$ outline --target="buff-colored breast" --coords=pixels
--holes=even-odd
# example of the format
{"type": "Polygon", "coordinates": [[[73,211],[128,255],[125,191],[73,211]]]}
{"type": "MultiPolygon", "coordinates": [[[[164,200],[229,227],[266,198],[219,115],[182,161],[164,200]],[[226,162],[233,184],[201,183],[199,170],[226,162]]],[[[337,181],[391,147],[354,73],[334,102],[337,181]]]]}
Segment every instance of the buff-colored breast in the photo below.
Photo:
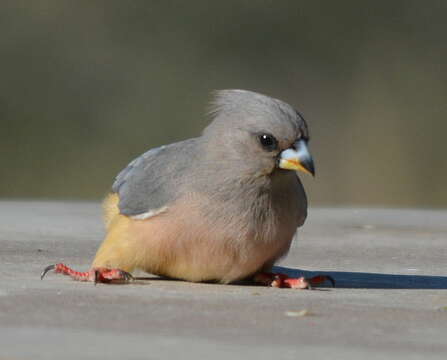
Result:
{"type": "Polygon", "coordinates": [[[106,238],[100,247],[93,262],[93,267],[103,267],[118,268],[130,272],[138,268],[150,273],[192,281],[203,281],[214,280],[226,283],[246,277],[258,271],[264,266],[273,262],[288,251],[294,232],[280,233],[277,238],[270,241],[259,241],[259,239],[244,238],[233,239],[223,224],[216,223],[210,224],[199,210],[201,206],[192,199],[175,203],[165,212],[145,220],[135,220],[120,214],[118,208],[119,196],[112,193],[104,202],[105,221],[107,230],[106,238]]]}

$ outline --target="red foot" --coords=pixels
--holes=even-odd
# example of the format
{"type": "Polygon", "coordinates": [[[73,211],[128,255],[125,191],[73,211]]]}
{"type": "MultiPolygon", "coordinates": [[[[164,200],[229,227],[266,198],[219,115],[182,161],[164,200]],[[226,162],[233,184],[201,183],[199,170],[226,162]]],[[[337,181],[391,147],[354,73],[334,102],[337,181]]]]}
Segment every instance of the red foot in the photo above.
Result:
{"type": "Polygon", "coordinates": [[[278,273],[279,274],[271,273],[259,273],[254,277],[254,281],[268,286],[282,288],[307,289],[312,289],[312,287],[323,283],[327,281],[331,282],[332,286],[335,287],[335,282],[333,278],[327,275],[319,275],[309,278],[302,277],[296,278],[291,278],[287,275],[278,273]]]}
{"type": "Polygon", "coordinates": [[[134,280],[133,276],[129,273],[119,269],[97,268],[93,268],[86,272],[80,272],[76,271],[61,263],[57,264],[51,265],[45,268],[41,275],[42,280],[48,272],[52,270],[57,273],[61,273],[69,276],[73,279],[79,281],[93,281],[95,284],[99,282],[104,283],[109,283],[113,281],[127,281],[134,280]]]}

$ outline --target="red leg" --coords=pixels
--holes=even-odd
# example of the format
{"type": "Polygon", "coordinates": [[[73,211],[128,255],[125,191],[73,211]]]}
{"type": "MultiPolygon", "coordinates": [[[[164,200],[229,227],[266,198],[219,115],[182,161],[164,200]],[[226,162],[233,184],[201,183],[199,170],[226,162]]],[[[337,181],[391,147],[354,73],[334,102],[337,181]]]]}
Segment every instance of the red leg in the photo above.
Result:
{"type": "Polygon", "coordinates": [[[73,279],[79,281],[93,281],[95,284],[99,282],[105,283],[109,283],[113,281],[128,281],[134,279],[130,273],[124,271],[119,269],[97,268],[93,268],[86,272],[78,272],[63,264],[59,263],[60,264],[51,265],[45,268],[41,275],[42,280],[48,272],[52,270],[57,273],[61,273],[69,276],[73,279]]]}
{"type": "Polygon", "coordinates": [[[310,289],[314,286],[324,283],[325,281],[329,281],[335,287],[335,282],[333,278],[327,275],[319,275],[309,278],[302,277],[296,278],[292,278],[287,275],[279,273],[279,274],[262,272],[257,274],[253,278],[255,282],[263,284],[268,286],[282,288],[306,289],[310,289]]]}

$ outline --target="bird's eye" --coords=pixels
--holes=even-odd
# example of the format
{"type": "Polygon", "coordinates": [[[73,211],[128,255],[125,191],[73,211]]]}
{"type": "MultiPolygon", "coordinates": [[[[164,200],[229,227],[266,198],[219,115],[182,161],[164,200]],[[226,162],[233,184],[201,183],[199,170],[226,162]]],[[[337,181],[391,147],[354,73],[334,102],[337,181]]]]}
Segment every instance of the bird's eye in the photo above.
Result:
{"type": "Polygon", "coordinates": [[[263,148],[268,151],[272,151],[277,149],[278,143],[276,139],[276,138],[269,134],[262,134],[259,136],[259,140],[263,148]]]}

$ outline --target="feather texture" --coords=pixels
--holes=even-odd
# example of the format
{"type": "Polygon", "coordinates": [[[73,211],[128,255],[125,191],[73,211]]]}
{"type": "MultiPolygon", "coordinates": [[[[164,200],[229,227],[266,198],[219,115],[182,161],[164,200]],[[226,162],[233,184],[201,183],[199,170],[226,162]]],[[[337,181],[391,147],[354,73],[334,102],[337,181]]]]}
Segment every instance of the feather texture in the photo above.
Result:
{"type": "Polygon", "coordinates": [[[246,277],[270,266],[287,253],[297,228],[303,224],[307,214],[307,201],[303,187],[295,172],[278,169],[276,159],[280,152],[293,144],[297,138],[308,137],[307,126],[299,113],[286,103],[263,95],[241,90],[225,90],[217,93],[212,110],[213,120],[199,137],[150,150],[134,160],[116,177],[111,194],[104,203],[107,235],[96,256],[92,266],[119,268],[129,272],[138,268],[152,273],[195,281],[214,280],[222,282],[229,282],[246,277]],[[259,144],[258,135],[265,132],[271,134],[278,140],[278,149],[267,153],[259,144]]]}

